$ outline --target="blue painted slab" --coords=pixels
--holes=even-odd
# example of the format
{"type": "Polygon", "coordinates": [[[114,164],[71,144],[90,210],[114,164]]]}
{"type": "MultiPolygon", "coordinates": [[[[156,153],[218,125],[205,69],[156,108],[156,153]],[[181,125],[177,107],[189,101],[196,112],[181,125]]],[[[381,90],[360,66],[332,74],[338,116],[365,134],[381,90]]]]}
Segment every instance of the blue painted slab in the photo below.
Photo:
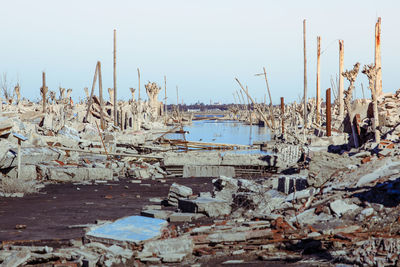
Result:
{"type": "Polygon", "coordinates": [[[114,222],[94,227],[86,234],[91,237],[110,239],[120,241],[124,241],[137,243],[159,236],[163,227],[167,226],[167,221],[160,219],[146,217],[140,216],[130,216],[117,220],[114,222]]]}

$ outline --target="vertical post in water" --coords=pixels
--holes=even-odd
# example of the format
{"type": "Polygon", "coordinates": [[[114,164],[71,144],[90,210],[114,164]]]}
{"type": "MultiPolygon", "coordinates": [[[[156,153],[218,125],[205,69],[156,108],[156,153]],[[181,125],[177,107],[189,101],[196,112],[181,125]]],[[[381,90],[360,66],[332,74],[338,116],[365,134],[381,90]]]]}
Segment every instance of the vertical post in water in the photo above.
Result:
{"type": "Polygon", "coordinates": [[[46,82],[46,76],[45,72],[42,72],[42,98],[43,102],[42,105],[43,113],[45,113],[46,109],[46,95],[47,91],[46,82]]]}
{"type": "Polygon", "coordinates": [[[339,40],[339,84],[338,88],[339,108],[339,119],[342,120],[343,120],[344,116],[344,98],[343,94],[344,90],[344,78],[342,74],[344,71],[344,42],[343,40],[339,40]]]}
{"type": "Polygon", "coordinates": [[[98,70],[99,86],[99,92],[100,110],[100,126],[103,131],[105,127],[104,123],[103,110],[103,104],[102,81],[101,69],[101,65],[100,61],[98,61],[97,66],[98,70]]]}
{"type": "Polygon", "coordinates": [[[305,129],[307,125],[307,67],[306,48],[306,21],[304,18],[303,23],[303,39],[304,65],[304,106],[303,114],[304,116],[304,122],[303,129],[305,129]]]}
{"type": "Polygon", "coordinates": [[[140,72],[139,68],[137,68],[138,76],[138,101],[142,100],[141,99],[140,90],[140,72]]]}
{"type": "Polygon", "coordinates": [[[377,72],[375,84],[375,91],[378,98],[382,93],[382,81],[381,62],[381,44],[380,40],[381,30],[381,17],[379,17],[377,23],[376,21],[375,30],[375,64],[377,72]]]}
{"type": "Polygon", "coordinates": [[[331,136],[331,88],[328,88],[326,91],[326,134],[327,136],[331,136]]]}
{"type": "Polygon", "coordinates": [[[116,29],[114,29],[114,45],[113,62],[113,75],[114,93],[114,125],[117,126],[118,126],[117,117],[117,92],[116,75],[116,29]]]}
{"type": "Polygon", "coordinates": [[[284,97],[282,97],[280,98],[281,102],[281,120],[282,136],[284,133],[284,97]]]}
{"type": "Polygon", "coordinates": [[[316,87],[316,122],[319,126],[320,122],[320,81],[320,55],[321,53],[320,48],[320,44],[321,38],[319,35],[317,38],[317,68],[316,87]]]}

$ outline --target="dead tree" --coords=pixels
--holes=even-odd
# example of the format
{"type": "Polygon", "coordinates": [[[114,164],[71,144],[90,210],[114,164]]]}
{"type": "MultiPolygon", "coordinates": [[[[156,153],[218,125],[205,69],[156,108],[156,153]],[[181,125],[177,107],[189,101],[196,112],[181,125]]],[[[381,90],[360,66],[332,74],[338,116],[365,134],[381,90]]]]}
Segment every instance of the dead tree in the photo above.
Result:
{"type": "Polygon", "coordinates": [[[47,90],[48,92],[48,87],[46,85],[46,79],[45,72],[43,72],[42,75],[42,87],[40,89],[42,96],[42,105],[43,113],[47,112],[46,111],[46,102],[47,102],[46,98],[47,90]]]}
{"type": "Polygon", "coordinates": [[[349,81],[350,84],[348,88],[348,90],[344,91],[345,96],[344,101],[349,117],[352,133],[353,138],[355,147],[358,147],[359,145],[357,133],[355,127],[353,123],[354,116],[353,115],[351,104],[352,97],[352,93],[355,87],[354,86],[355,81],[359,71],[360,65],[361,64],[357,62],[354,66],[352,70],[347,70],[341,74],[349,81]]]}
{"type": "Polygon", "coordinates": [[[135,93],[136,89],[134,88],[130,88],[130,89],[132,96],[132,102],[136,101],[135,100],[135,93]]]}
{"type": "Polygon", "coordinates": [[[65,88],[59,87],[59,93],[60,91],[59,100],[62,101],[65,97],[65,88]]]}
{"type": "Polygon", "coordinates": [[[374,117],[373,122],[373,126],[375,137],[375,142],[379,143],[380,141],[380,133],[378,128],[379,126],[379,118],[377,100],[379,87],[375,86],[377,80],[379,68],[377,68],[375,64],[372,64],[368,65],[364,65],[364,67],[362,71],[362,73],[366,75],[369,81],[369,87],[371,91],[371,95],[373,104],[373,115],[374,117]]]}
{"type": "Polygon", "coordinates": [[[12,102],[13,96],[11,95],[11,91],[9,82],[7,80],[7,73],[4,72],[2,75],[1,82],[1,90],[4,97],[7,103],[10,103],[10,99],[12,102]]]}
{"type": "Polygon", "coordinates": [[[14,88],[14,94],[15,94],[17,99],[15,100],[17,101],[16,104],[19,105],[21,97],[20,90],[20,86],[18,82],[14,88]]]}

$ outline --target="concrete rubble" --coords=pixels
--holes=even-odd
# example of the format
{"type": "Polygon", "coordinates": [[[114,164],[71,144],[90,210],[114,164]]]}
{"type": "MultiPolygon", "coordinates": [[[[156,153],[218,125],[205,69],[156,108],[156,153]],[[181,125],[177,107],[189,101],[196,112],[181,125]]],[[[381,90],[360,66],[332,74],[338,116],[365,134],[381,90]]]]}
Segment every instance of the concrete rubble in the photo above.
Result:
{"type": "MultiPolygon", "coordinates": [[[[116,103],[120,114],[118,126],[112,124],[111,112],[115,104],[110,101],[101,106],[102,101],[94,96],[92,107],[84,103],[73,104],[67,99],[49,101],[44,113],[40,112],[41,105],[24,100],[17,105],[3,105],[0,120],[0,145],[1,197],[23,197],[23,192],[7,191],[8,181],[16,181],[36,190],[45,190],[45,185],[61,183],[101,183],[126,179],[136,183],[148,179],[162,181],[171,178],[209,177],[214,189],[197,192],[189,186],[174,182],[162,199],[154,198],[151,205],[144,205],[140,216],[131,216],[103,224],[89,226],[82,240],[75,239],[61,247],[20,246],[3,241],[0,248],[0,263],[4,266],[51,264],[74,266],[109,266],[116,265],[135,266],[168,264],[175,265],[194,265],[225,259],[225,265],[259,261],[295,262],[304,265],[319,265],[400,266],[400,127],[400,89],[393,94],[382,94],[377,98],[379,125],[375,128],[371,100],[358,99],[347,105],[348,117],[335,116],[332,121],[332,136],[327,135],[326,105],[321,108],[321,120],[317,124],[315,110],[316,102],[313,98],[305,108],[300,104],[287,104],[282,116],[272,115],[277,123],[283,118],[286,128],[284,132],[275,131],[271,141],[258,144],[269,154],[242,154],[223,151],[189,151],[188,142],[179,141],[179,146],[163,136],[172,131],[165,124],[184,121],[178,109],[166,117],[162,103],[156,99],[161,87],[149,82],[146,87],[150,102],[135,101],[116,103]],[[26,137],[19,151],[14,131],[26,137]],[[19,156],[21,160],[21,172],[17,173],[19,156]],[[304,108],[309,111],[304,122],[304,108]],[[182,153],[182,143],[187,145],[182,153]]],[[[261,117],[246,110],[246,120],[255,121],[261,117]]],[[[278,107],[265,107],[265,114],[281,114],[273,111],[278,107]]],[[[338,116],[339,110],[338,103],[334,103],[332,113],[338,116]]],[[[236,117],[240,110],[230,110],[236,112],[227,116],[236,117]]]]}

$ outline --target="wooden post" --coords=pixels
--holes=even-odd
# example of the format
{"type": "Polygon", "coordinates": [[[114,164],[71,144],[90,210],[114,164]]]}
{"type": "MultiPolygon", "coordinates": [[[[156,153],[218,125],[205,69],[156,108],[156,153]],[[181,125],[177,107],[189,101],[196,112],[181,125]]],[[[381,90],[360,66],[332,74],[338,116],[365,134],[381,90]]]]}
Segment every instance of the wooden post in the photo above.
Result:
{"type": "Polygon", "coordinates": [[[268,93],[270,101],[270,113],[272,126],[275,127],[275,125],[273,113],[273,108],[272,99],[269,86],[267,78],[266,68],[264,67],[263,66],[263,70],[266,83],[268,93]]]}
{"type": "Polygon", "coordinates": [[[304,123],[303,128],[305,129],[307,126],[307,67],[306,48],[306,21],[304,18],[303,23],[303,40],[304,64],[304,100],[304,113],[303,111],[304,119],[304,123]]]}
{"type": "Polygon", "coordinates": [[[165,93],[164,108],[165,117],[167,118],[167,95],[166,80],[166,76],[164,76],[164,81],[165,93]]]}
{"type": "Polygon", "coordinates": [[[382,81],[381,62],[381,43],[380,39],[381,31],[381,17],[379,17],[376,23],[375,28],[375,65],[377,73],[376,78],[375,87],[375,91],[378,98],[382,93],[382,81]]]}
{"type": "Polygon", "coordinates": [[[139,68],[137,68],[138,76],[138,101],[142,100],[141,99],[140,92],[140,72],[139,68]]]}
{"type": "Polygon", "coordinates": [[[282,97],[280,98],[281,102],[281,122],[282,136],[284,133],[284,97],[282,97]]]}
{"type": "Polygon", "coordinates": [[[88,106],[86,114],[83,122],[89,122],[87,121],[90,110],[93,100],[94,91],[96,83],[98,70],[98,64],[96,64],[95,74],[94,75],[92,87],[90,96],[88,102],[88,106]]]}
{"type": "Polygon", "coordinates": [[[176,86],[176,90],[177,102],[177,109],[179,115],[179,103],[178,90],[178,86],[176,86]]]}
{"type": "Polygon", "coordinates": [[[317,68],[316,87],[316,122],[319,126],[320,122],[320,55],[321,53],[320,48],[320,44],[321,38],[319,35],[317,38],[317,68]]]}
{"type": "Polygon", "coordinates": [[[101,64],[99,60],[97,63],[97,64],[99,80],[99,92],[100,110],[100,126],[103,131],[105,129],[103,113],[103,100],[102,79],[101,68],[101,64]]]}
{"type": "Polygon", "coordinates": [[[113,75],[114,93],[114,125],[117,126],[118,126],[117,115],[117,105],[118,107],[117,98],[117,90],[116,71],[116,29],[114,29],[114,43],[113,62],[113,75]]]}
{"type": "Polygon", "coordinates": [[[342,120],[343,120],[344,116],[344,98],[343,94],[344,90],[344,78],[342,74],[344,71],[344,42],[343,40],[339,40],[339,85],[338,89],[339,107],[339,119],[342,120]]]}
{"type": "Polygon", "coordinates": [[[326,91],[326,134],[327,136],[331,136],[331,88],[328,88],[326,91]]]}
{"type": "Polygon", "coordinates": [[[47,92],[46,81],[46,76],[45,72],[42,72],[42,89],[41,87],[42,95],[42,101],[43,99],[42,108],[44,114],[46,111],[46,96],[47,92]]]}
{"type": "Polygon", "coordinates": [[[18,137],[18,149],[17,154],[18,152],[17,157],[18,155],[17,162],[18,170],[17,175],[17,179],[20,179],[21,165],[21,141],[18,137]]]}

